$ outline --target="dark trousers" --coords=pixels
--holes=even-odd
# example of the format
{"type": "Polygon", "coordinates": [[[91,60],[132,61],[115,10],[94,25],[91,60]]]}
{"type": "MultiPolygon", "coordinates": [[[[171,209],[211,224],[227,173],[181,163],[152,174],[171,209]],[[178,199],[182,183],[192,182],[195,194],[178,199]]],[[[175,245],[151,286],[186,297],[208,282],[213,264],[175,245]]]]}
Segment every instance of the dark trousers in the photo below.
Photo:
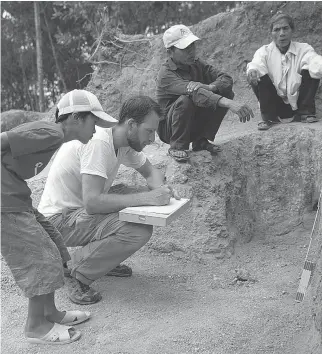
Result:
{"type": "Polygon", "coordinates": [[[277,115],[281,118],[290,118],[296,114],[300,115],[305,114],[315,114],[315,97],[319,84],[319,79],[312,79],[307,70],[301,70],[302,80],[299,90],[299,95],[297,103],[298,108],[297,111],[293,111],[290,104],[285,104],[281,97],[277,95],[276,89],[271,80],[267,74],[262,77],[258,85],[251,85],[254,92],[260,104],[260,110],[264,121],[270,120],[271,121],[278,121],[277,115]]]}
{"type": "MultiPolygon", "coordinates": [[[[158,134],[162,141],[170,145],[171,148],[175,149],[184,150],[189,149],[190,142],[196,142],[202,138],[204,138],[213,141],[222,121],[228,110],[228,109],[220,107],[215,108],[207,108],[197,107],[194,103],[188,96],[182,95],[173,103],[167,115],[166,119],[159,123],[158,134]]],[[[234,95],[231,90],[225,97],[232,99],[234,95]]]]}

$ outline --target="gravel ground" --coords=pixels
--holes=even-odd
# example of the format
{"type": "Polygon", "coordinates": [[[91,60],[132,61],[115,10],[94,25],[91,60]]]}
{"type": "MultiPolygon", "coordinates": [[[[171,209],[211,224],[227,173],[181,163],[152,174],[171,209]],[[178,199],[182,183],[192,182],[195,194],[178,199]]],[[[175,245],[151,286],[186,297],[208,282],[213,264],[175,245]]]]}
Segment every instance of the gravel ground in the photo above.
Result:
{"type": "MultiPolygon", "coordinates": [[[[309,327],[310,313],[306,301],[299,304],[294,301],[314,215],[309,213],[304,223],[291,233],[265,240],[258,239],[243,245],[237,245],[235,254],[228,260],[214,261],[211,257],[201,256],[192,261],[184,252],[159,253],[146,246],[128,260],[127,264],[132,265],[134,273],[132,277],[127,279],[106,277],[95,282],[94,286],[102,292],[103,299],[100,303],[85,307],[92,312],[92,317],[88,322],[77,326],[84,333],[79,341],[67,346],[40,346],[28,344],[24,339],[23,330],[27,307],[27,302],[15,285],[6,265],[2,263],[2,290],[1,294],[2,306],[2,353],[11,354],[97,353],[124,354],[183,353],[246,354],[306,354],[306,335],[309,327]],[[237,267],[248,271],[253,281],[234,281],[237,267]]],[[[65,289],[57,291],[57,303],[60,309],[84,308],[70,303],[65,294],[65,289]]]]}

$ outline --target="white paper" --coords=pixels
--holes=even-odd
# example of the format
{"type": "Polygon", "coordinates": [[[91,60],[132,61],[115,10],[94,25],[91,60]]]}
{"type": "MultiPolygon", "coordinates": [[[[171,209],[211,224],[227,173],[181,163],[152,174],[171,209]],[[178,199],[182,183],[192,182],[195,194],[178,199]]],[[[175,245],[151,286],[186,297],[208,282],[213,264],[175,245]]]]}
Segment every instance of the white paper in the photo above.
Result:
{"type": "Polygon", "coordinates": [[[174,199],[176,198],[172,198],[171,197],[169,205],[159,206],[145,206],[129,207],[122,210],[127,212],[144,213],[149,213],[166,214],[170,214],[178,209],[184,204],[188,201],[188,199],[182,198],[179,200],[174,199]]]}

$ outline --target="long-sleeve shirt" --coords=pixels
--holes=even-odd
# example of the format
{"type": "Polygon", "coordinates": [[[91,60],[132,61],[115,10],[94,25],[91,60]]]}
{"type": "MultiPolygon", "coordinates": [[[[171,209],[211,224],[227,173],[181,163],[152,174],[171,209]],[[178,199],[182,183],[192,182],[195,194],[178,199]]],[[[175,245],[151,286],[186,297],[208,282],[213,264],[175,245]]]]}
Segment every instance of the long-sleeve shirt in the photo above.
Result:
{"type": "Polygon", "coordinates": [[[308,70],[311,77],[317,79],[322,79],[322,56],[317,54],[314,50],[313,47],[306,43],[301,43],[292,41],[288,50],[285,54],[282,54],[274,42],[263,46],[256,51],[252,61],[247,66],[247,74],[252,69],[257,70],[261,76],[268,74],[274,85],[277,91],[277,93],[285,102],[291,105],[293,110],[297,110],[297,102],[299,94],[299,89],[302,79],[301,70],[308,70]]]}
{"type": "Polygon", "coordinates": [[[205,63],[199,59],[196,59],[193,65],[185,66],[177,66],[170,57],[161,67],[157,79],[157,99],[162,108],[167,112],[172,104],[182,95],[186,95],[190,97],[197,107],[216,107],[221,95],[201,88],[191,93],[187,91],[188,84],[192,81],[204,84],[214,84],[218,93],[232,87],[233,79],[227,74],[218,70],[211,65],[205,63]]]}

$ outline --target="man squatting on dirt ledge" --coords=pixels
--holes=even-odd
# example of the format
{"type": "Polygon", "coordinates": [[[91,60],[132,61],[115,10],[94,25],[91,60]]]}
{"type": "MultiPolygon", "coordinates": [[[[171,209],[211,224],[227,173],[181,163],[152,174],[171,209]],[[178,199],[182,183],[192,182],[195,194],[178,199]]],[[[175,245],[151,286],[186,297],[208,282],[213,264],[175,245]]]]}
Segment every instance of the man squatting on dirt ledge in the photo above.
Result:
{"type": "MultiPolygon", "coordinates": [[[[58,311],[55,304],[55,291],[63,286],[64,282],[63,262],[67,262],[71,258],[59,232],[45,217],[32,206],[31,192],[25,180],[35,176],[46,166],[56,151],[62,144],[75,139],[81,144],[86,144],[92,137],[95,132],[95,124],[104,127],[110,127],[118,123],[115,119],[106,114],[95,95],[86,91],[78,91],[77,99],[81,101],[66,109],[63,113],[56,117],[56,123],[41,121],[23,124],[7,132],[1,133],[1,253],[10,269],[17,284],[29,300],[27,321],[25,327],[25,335],[28,342],[36,344],[65,344],[70,343],[80,338],[81,332],[75,330],[72,326],[86,321],[90,316],[90,312],[76,311],[58,311]]],[[[65,100],[65,95],[58,104],[58,108],[65,100]]]]}
{"type": "MultiPolygon", "coordinates": [[[[75,141],[63,145],[58,152],[50,169],[40,203],[38,208],[61,233],[64,241],[68,247],[82,246],[72,253],[71,274],[65,268],[68,297],[77,304],[90,304],[98,302],[101,298],[100,293],[91,288],[89,284],[106,275],[129,276],[133,273],[130,267],[120,264],[147,243],[152,234],[154,228],[150,225],[138,224],[119,221],[118,213],[121,209],[132,206],[149,205],[165,205],[169,203],[171,195],[178,198],[169,186],[165,185],[163,172],[153,166],[142,151],[144,147],[154,141],[161,114],[160,106],[148,96],[136,96],[124,102],[120,110],[118,124],[110,129],[99,129],[90,141],[85,145],[75,141]],[[141,193],[119,189],[115,186],[111,187],[121,164],[135,169],[146,179],[149,190],[141,193]]],[[[67,97],[58,108],[60,114],[71,107],[67,97]]]]}
{"type": "Polygon", "coordinates": [[[322,74],[322,57],[315,52],[310,44],[291,41],[294,29],[294,23],[292,18],[288,15],[280,12],[273,16],[270,22],[270,30],[273,41],[269,44],[263,46],[256,51],[252,60],[247,66],[247,78],[259,102],[262,120],[258,125],[258,130],[266,130],[270,128],[272,124],[282,122],[286,117],[288,122],[292,120],[307,123],[312,123],[318,121],[315,109],[315,97],[322,74]]]}
{"type": "Polygon", "coordinates": [[[189,158],[187,151],[191,141],[193,151],[207,150],[213,153],[220,151],[219,147],[209,142],[214,140],[221,123],[229,109],[238,115],[241,122],[249,121],[254,116],[251,109],[246,105],[233,101],[234,94],[232,90],[233,80],[231,76],[196,58],[195,41],[200,40],[185,25],[174,25],[164,32],[163,41],[168,54],[168,59],[160,68],[157,81],[157,100],[166,113],[165,119],[160,122],[158,130],[158,135],[163,142],[170,144],[169,155],[179,162],[185,162],[189,158]]]}

